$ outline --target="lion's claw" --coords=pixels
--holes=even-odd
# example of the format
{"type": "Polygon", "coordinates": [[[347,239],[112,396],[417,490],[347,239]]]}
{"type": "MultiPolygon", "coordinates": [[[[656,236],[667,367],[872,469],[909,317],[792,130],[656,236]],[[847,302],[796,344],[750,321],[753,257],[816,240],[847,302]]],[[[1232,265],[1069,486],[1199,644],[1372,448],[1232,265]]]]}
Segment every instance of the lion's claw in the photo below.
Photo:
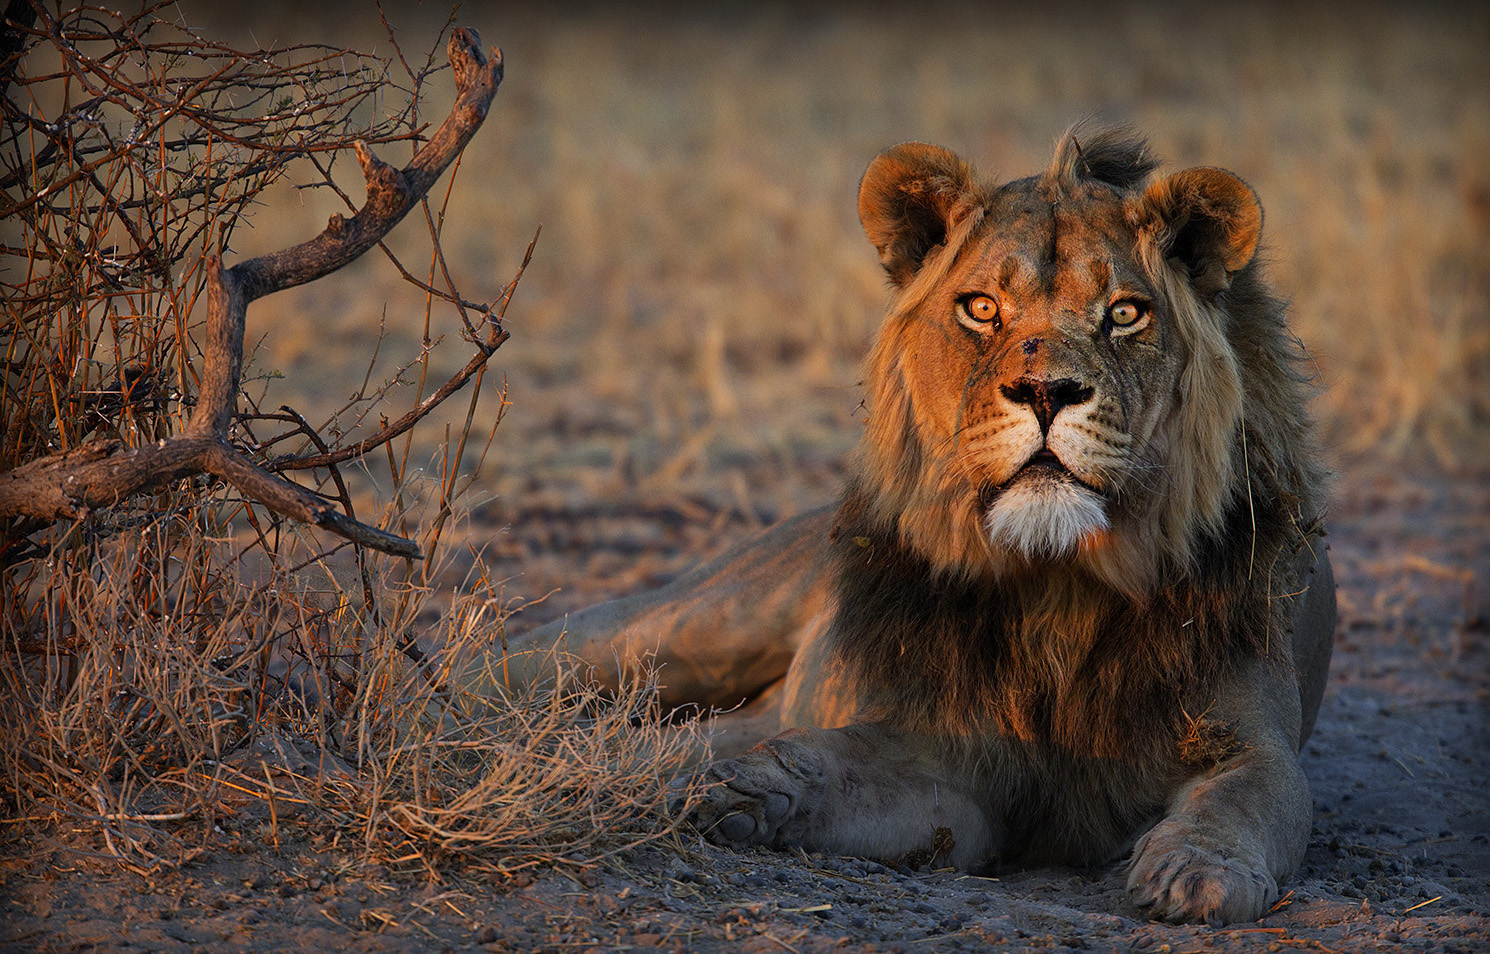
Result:
{"type": "Polygon", "coordinates": [[[1186,826],[1172,819],[1158,825],[1136,844],[1126,886],[1134,903],[1149,909],[1154,918],[1172,922],[1205,922],[1213,926],[1255,920],[1264,915],[1279,893],[1274,879],[1258,861],[1249,862],[1197,844],[1202,839],[1186,837],[1186,826]]]}

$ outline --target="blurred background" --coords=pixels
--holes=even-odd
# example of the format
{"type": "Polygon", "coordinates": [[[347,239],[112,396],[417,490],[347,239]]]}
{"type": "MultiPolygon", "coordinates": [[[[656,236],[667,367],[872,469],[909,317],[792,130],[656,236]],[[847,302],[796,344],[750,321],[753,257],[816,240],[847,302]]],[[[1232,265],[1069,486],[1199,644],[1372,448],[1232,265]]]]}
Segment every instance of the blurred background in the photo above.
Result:
{"type": "MultiPolygon", "coordinates": [[[[508,407],[471,502],[472,548],[451,572],[458,576],[478,558],[530,598],[564,587],[534,618],[666,577],[761,525],[833,499],[859,428],[860,363],[889,296],[875,257],[855,218],[857,179],[876,152],[901,140],[930,140],[957,151],[993,180],[1041,170],[1059,133],[1077,121],[1130,123],[1148,136],[1170,170],[1207,163],[1236,171],[1262,196],[1269,272],[1318,368],[1320,419],[1345,477],[1386,467],[1483,479],[1490,404],[1490,7],[1478,4],[1013,4],[905,4],[769,4],[714,7],[464,5],[455,20],[504,50],[507,74],[489,118],[458,167],[442,238],[449,265],[469,298],[497,297],[540,224],[543,232],[507,318],[513,336],[492,362],[508,381],[508,407]]],[[[374,336],[383,327],[386,373],[421,347],[423,303],[386,263],[371,255],[337,275],[254,306],[248,324],[265,405],[292,404],[312,418],[331,413],[362,380],[374,336]]],[[[436,45],[449,10],[441,4],[182,4],[183,18],[227,40],[264,45],[315,41],[391,54],[384,16],[411,62],[436,45]]],[[[281,185],[235,236],[230,260],[282,247],[317,231],[339,206],[332,195],[281,185]]],[[[449,101],[449,75],[431,78],[423,115],[437,122],[449,101]]],[[[456,340],[441,359],[458,366],[468,350],[456,340]]],[[[349,167],[346,188],[359,198],[360,178],[349,167]]]]}

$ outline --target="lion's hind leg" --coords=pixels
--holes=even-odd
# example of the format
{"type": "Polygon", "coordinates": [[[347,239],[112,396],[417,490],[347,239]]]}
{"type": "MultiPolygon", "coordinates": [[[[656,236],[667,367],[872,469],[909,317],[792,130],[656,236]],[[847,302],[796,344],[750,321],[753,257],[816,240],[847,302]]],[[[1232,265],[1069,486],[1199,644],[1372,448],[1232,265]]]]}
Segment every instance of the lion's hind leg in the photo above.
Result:
{"type": "MultiPolygon", "coordinates": [[[[561,665],[610,690],[620,689],[635,672],[654,667],[663,706],[731,710],[745,705],[752,717],[759,717],[767,706],[752,703],[776,697],[766,692],[783,678],[802,641],[824,616],[831,588],[826,548],[834,517],[831,507],[791,519],[659,589],[599,604],[514,638],[505,656],[494,646],[472,660],[461,675],[468,689],[480,695],[552,680],[561,665]]],[[[726,716],[726,726],[744,722],[726,716]]]]}

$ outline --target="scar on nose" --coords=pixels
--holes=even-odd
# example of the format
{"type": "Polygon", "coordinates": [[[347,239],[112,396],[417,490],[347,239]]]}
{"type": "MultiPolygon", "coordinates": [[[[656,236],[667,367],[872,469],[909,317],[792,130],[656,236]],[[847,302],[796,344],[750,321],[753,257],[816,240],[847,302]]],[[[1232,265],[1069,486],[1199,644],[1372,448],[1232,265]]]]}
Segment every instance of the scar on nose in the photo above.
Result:
{"type": "Polygon", "coordinates": [[[1040,338],[1032,338],[1022,342],[1022,350],[1026,356],[1034,355],[1038,349],[1041,342],[1040,338]]]}

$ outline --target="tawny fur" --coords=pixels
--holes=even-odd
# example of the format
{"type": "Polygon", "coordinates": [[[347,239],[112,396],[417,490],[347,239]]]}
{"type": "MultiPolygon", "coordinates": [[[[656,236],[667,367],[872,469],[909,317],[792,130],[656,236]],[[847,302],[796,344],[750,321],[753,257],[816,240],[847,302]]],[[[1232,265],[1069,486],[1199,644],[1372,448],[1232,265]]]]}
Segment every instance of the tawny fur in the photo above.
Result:
{"type": "MultiPolygon", "coordinates": [[[[910,142],[885,151],[863,177],[859,215],[895,290],[866,367],[868,422],[838,511],[807,515],[661,590],[592,609],[531,635],[524,645],[543,649],[560,638],[606,682],[649,652],[661,660],[666,701],[750,702],[741,716],[721,720],[726,747],[785,728],[790,730],[707,771],[718,784],[694,810],[694,822],[713,839],[884,856],[935,854],[963,866],[1040,861],[1099,863],[1133,848],[1128,884],[1134,899],[1162,918],[1219,922],[1257,917],[1301,858],[1309,827],[1309,796],[1295,754],[1312,727],[1328,665],[1335,597],[1321,537],[1327,480],[1308,415],[1304,356],[1256,260],[1263,213],[1250,187],[1218,168],[1162,175],[1141,139],[1117,132],[1066,135],[1044,174],[1000,185],[981,182],[968,164],[938,147],[910,142]]],[[[543,668],[514,658],[512,672],[539,679],[543,668]]]]}

